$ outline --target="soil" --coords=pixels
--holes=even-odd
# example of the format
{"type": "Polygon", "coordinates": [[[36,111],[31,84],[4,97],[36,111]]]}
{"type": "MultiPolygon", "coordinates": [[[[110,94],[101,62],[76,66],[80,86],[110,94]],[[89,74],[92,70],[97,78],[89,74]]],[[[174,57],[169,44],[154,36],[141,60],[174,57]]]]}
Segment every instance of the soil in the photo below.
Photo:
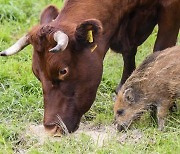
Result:
{"type": "MultiPolygon", "coordinates": [[[[137,130],[131,130],[127,132],[123,132],[121,133],[117,132],[117,131],[114,125],[105,126],[99,125],[99,126],[91,124],[87,124],[81,123],[79,129],[75,132],[67,136],[79,136],[82,134],[84,134],[90,137],[91,137],[95,144],[96,144],[100,147],[104,145],[107,142],[115,138],[116,138],[117,142],[119,142],[120,144],[131,143],[135,143],[133,144],[140,142],[140,141],[143,137],[143,133],[140,131],[136,129],[137,130]]],[[[35,125],[31,124],[27,129],[26,134],[33,137],[37,138],[38,142],[38,145],[42,145],[47,139],[51,141],[61,141],[61,137],[53,137],[46,133],[44,129],[43,125],[35,125]]]]}

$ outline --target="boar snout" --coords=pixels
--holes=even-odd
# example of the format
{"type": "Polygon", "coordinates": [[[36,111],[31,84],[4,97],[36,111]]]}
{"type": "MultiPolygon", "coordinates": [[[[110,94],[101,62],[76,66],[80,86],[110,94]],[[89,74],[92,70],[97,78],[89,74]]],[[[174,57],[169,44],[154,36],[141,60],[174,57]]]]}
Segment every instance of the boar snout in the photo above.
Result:
{"type": "Polygon", "coordinates": [[[117,124],[117,129],[119,132],[126,131],[127,131],[128,127],[128,124],[124,124],[126,123],[122,124],[117,124]]]}

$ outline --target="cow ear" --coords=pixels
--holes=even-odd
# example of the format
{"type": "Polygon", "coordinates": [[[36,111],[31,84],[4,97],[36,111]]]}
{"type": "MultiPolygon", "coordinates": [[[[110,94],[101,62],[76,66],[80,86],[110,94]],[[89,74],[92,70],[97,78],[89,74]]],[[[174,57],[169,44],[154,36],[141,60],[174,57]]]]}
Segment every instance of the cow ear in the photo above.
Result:
{"type": "Polygon", "coordinates": [[[75,37],[76,41],[82,45],[82,44],[84,45],[93,44],[97,39],[102,32],[102,25],[100,21],[95,19],[90,19],[88,20],[87,20],[78,25],[75,32],[75,37]]]}
{"type": "Polygon", "coordinates": [[[134,104],[135,102],[134,90],[131,88],[129,88],[125,90],[123,94],[124,101],[128,103],[129,104],[134,104]]]}
{"type": "Polygon", "coordinates": [[[51,22],[55,19],[56,19],[57,15],[58,17],[59,11],[54,5],[49,5],[49,6],[45,8],[41,14],[40,20],[40,24],[47,24],[51,22]]]}

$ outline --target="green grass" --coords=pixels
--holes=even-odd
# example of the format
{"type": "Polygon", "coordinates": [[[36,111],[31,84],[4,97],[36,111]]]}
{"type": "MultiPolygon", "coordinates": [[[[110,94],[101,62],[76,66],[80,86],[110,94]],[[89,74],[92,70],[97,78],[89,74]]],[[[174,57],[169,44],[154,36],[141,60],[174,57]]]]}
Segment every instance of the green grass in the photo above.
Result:
{"type": "MultiPolygon", "coordinates": [[[[144,134],[144,137],[140,143],[134,144],[126,143],[122,145],[114,138],[100,148],[93,142],[91,138],[83,134],[77,137],[73,136],[63,137],[60,142],[52,142],[48,140],[41,146],[37,146],[38,143],[37,138],[30,136],[24,135],[27,127],[30,123],[34,123],[38,124],[42,123],[43,113],[43,101],[40,83],[34,76],[31,70],[32,47],[28,47],[22,52],[12,57],[0,57],[0,154],[22,152],[26,152],[34,154],[45,153],[95,153],[99,154],[118,153],[168,153],[180,153],[180,122],[179,120],[180,112],[175,113],[168,118],[168,123],[166,127],[166,132],[163,133],[158,131],[153,125],[149,117],[145,115],[141,120],[132,126],[142,130],[144,134]]],[[[49,4],[55,4],[60,8],[63,3],[59,0],[40,0],[38,3],[32,0],[0,0],[0,50],[7,48],[9,46],[29,30],[34,25],[38,22],[40,13],[45,6],[49,4]]],[[[87,112],[81,121],[89,121],[95,125],[107,125],[112,123],[113,119],[113,103],[112,99],[114,90],[119,82],[122,73],[123,63],[121,55],[109,51],[106,56],[104,62],[104,69],[102,81],[98,90],[96,100],[88,113],[87,112]]],[[[140,64],[147,55],[151,54],[156,34],[156,30],[142,46],[139,47],[137,57],[136,55],[137,64],[140,64]]],[[[177,43],[180,44],[180,37],[177,43]]]]}

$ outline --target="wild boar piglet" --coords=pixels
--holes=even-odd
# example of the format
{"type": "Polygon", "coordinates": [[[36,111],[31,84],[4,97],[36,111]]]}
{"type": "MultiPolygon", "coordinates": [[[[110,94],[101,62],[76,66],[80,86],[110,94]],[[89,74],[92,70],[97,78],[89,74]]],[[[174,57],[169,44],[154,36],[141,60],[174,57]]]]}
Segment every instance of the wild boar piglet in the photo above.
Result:
{"type": "Polygon", "coordinates": [[[118,94],[114,107],[115,120],[117,124],[117,129],[120,131],[128,128],[132,122],[134,120],[142,114],[143,112],[148,110],[152,106],[156,106],[157,110],[158,130],[164,130],[165,119],[167,115],[170,108],[174,104],[175,99],[180,98],[180,46],[174,46],[176,47],[169,48],[165,50],[154,53],[147,57],[139,67],[135,70],[122,87],[118,94]]]}

